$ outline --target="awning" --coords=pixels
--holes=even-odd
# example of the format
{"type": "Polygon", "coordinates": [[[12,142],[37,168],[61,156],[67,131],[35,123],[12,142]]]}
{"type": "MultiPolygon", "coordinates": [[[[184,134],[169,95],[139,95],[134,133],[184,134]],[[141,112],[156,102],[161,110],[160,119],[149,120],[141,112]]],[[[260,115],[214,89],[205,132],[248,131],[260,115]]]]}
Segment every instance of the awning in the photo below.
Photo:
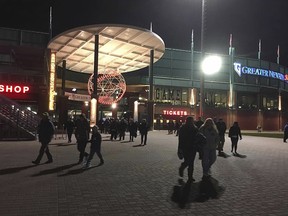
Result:
{"type": "Polygon", "coordinates": [[[79,72],[92,74],[94,70],[94,53],[95,35],[99,35],[99,45],[98,70],[100,73],[106,69],[114,69],[121,73],[134,71],[149,66],[150,62],[150,51],[154,49],[154,63],[161,58],[165,51],[165,45],[162,39],[156,34],[149,30],[138,28],[133,26],[117,25],[96,25],[84,26],[69,30],[57,36],[50,41],[48,47],[51,51],[56,52],[56,59],[57,65],[62,66],[63,60],[66,60],[66,67],[67,69],[79,72]]]}

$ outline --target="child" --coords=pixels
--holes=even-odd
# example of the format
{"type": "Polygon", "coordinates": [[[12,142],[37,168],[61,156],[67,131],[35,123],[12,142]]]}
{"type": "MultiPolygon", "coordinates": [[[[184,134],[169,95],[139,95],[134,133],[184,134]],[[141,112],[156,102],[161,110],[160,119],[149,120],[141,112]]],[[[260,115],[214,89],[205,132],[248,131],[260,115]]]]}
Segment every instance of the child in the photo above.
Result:
{"type": "Polygon", "coordinates": [[[92,160],[95,153],[97,154],[97,155],[100,159],[100,164],[98,165],[103,165],[104,163],[104,161],[101,152],[101,147],[102,137],[100,133],[99,132],[98,125],[97,127],[96,125],[92,127],[92,136],[90,141],[88,142],[91,142],[90,151],[90,153],[88,157],[87,161],[84,166],[83,168],[90,168],[91,166],[91,160],[92,160]]]}

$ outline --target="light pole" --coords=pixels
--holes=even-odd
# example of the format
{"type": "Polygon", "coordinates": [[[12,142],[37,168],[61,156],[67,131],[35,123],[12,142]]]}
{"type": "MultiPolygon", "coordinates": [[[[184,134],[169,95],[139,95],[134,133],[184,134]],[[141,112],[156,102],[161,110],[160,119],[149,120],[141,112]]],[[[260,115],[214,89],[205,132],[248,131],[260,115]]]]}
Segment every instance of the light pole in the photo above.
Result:
{"type": "MultiPolygon", "coordinates": [[[[202,0],[202,8],[201,25],[201,59],[203,59],[204,55],[204,41],[205,23],[205,18],[206,0],[202,0]]],[[[204,74],[202,73],[200,73],[200,106],[199,117],[203,117],[204,113],[204,74]]]]}
{"type": "Polygon", "coordinates": [[[201,80],[201,84],[202,88],[200,90],[202,101],[200,99],[200,108],[202,104],[202,109],[200,109],[201,118],[203,116],[204,112],[204,79],[205,75],[212,75],[216,73],[218,73],[221,68],[222,64],[222,60],[219,56],[213,55],[209,55],[202,60],[201,65],[201,69],[202,71],[201,76],[203,79],[201,80]],[[202,110],[202,113],[201,112],[202,110]]]}

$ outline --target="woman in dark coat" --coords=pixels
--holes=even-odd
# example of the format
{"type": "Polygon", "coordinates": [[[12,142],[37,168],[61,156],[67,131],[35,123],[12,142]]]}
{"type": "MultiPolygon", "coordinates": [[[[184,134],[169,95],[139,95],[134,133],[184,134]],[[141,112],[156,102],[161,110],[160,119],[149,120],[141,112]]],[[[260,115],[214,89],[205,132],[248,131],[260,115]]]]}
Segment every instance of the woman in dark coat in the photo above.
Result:
{"type": "Polygon", "coordinates": [[[230,127],[228,136],[230,137],[232,145],[231,151],[233,154],[238,154],[237,151],[237,146],[239,138],[240,138],[240,140],[242,139],[241,130],[238,124],[238,122],[234,122],[234,124],[230,127]],[[233,152],[234,149],[234,153],[233,152]]]}

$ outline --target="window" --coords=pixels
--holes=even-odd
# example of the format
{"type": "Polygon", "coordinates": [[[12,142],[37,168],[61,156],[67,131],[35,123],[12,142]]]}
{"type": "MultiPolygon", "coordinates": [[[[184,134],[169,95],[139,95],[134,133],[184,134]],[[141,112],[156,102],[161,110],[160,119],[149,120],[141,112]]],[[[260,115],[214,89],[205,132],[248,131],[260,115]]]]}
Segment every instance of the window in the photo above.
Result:
{"type": "Polygon", "coordinates": [[[257,94],[238,93],[237,98],[237,108],[240,109],[257,109],[258,105],[257,107],[257,94]]]}
{"type": "Polygon", "coordinates": [[[262,101],[262,105],[263,109],[270,110],[278,110],[278,99],[277,97],[269,96],[263,96],[262,101]]]}
{"type": "Polygon", "coordinates": [[[205,95],[205,102],[206,106],[218,108],[222,108],[227,107],[227,100],[228,102],[227,96],[227,92],[225,91],[215,91],[210,90],[212,91],[207,91],[205,95]]]}

